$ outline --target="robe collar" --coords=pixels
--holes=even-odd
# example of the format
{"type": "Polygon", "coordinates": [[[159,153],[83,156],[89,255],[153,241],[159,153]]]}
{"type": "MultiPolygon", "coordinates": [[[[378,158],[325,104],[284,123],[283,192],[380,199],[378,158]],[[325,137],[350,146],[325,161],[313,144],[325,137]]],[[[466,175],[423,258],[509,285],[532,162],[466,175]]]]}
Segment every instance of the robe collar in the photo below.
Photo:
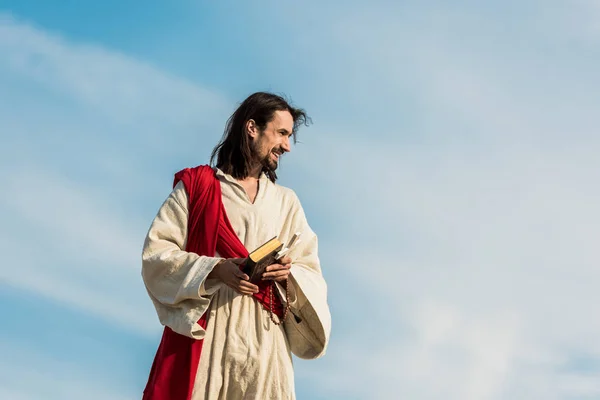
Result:
{"type": "MultiPolygon", "coordinates": [[[[215,170],[217,177],[221,178],[231,183],[241,186],[241,184],[232,176],[231,175],[224,172],[219,168],[215,167],[215,170]]],[[[265,172],[261,170],[261,173],[259,177],[259,180],[261,187],[265,187],[264,186],[269,180],[265,172]]]]}

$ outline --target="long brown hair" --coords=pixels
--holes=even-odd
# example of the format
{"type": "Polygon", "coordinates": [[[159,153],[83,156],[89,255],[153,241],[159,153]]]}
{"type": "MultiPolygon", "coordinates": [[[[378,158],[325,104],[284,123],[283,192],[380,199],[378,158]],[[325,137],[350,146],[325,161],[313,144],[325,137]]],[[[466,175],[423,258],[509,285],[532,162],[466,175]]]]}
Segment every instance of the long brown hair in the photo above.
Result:
{"type": "MultiPolygon", "coordinates": [[[[249,176],[253,158],[251,143],[245,130],[246,122],[250,119],[254,120],[259,130],[264,130],[266,126],[272,119],[276,111],[289,111],[294,121],[292,136],[295,144],[297,131],[300,125],[308,125],[311,121],[304,110],[293,107],[281,96],[265,92],[257,92],[246,98],[228,120],[221,140],[211,153],[210,164],[218,168],[237,179],[243,179],[249,176]],[[214,162],[216,157],[216,166],[214,162]]],[[[277,178],[276,172],[267,168],[262,169],[273,183],[277,178]]]]}

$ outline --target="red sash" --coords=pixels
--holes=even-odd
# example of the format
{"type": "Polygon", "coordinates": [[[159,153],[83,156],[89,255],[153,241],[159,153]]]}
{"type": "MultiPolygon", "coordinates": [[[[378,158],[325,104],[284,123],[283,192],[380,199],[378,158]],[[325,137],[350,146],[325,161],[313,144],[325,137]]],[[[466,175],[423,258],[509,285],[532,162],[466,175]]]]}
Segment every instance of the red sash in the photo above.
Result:
{"type": "MultiPolygon", "coordinates": [[[[248,252],[235,233],[228,219],[222,202],[220,182],[216,176],[214,170],[208,166],[183,169],[175,175],[173,187],[180,181],[184,183],[189,199],[188,237],[186,251],[208,256],[215,256],[216,252],[223,258],[244,258],[248,256],[248,252]]],[[[142,400],[190,400],[192,392],[204,340],[196,340],[176,333],[166,326],[154,360],[142,400]]],[[[260,292],[252,296],[268,310],[268,293],[269,281],[262,281],[258,284],[260,292]]],[[[281,319],[283,312],[282,304],[278,296],[274,296],[273,310],[281,319]]],[[[201,327],[206,329],[207,324],[205,313],[198,322],[201,327]]]]}

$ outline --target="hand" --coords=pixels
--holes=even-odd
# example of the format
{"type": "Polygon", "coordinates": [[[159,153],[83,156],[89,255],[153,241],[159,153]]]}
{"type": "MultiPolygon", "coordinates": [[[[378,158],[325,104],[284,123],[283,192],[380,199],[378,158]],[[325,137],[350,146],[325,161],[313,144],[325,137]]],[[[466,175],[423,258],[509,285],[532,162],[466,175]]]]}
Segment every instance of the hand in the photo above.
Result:
{"type": "Polygon", "coordinates": [[[292,261],[290,257],[284,256],[279,260],[279,263],[270,265],[271,266],[266,267],[265,272],[262,276],[262,280],[273,280],[279,282],[284,282],[288,277],[290,273],[291,263],[292,261]]]}
{"type": "Polygon", "coordinates": [[[246,260],[242,258],[234,258],[232,259],[228,259],[216,265],[208,277],[211,278],[217,278],[236,291],[245,295],[251,295],[259,292],[259,287],[249,282],[249,276],[243,273],[238,266],[246,260]]]}

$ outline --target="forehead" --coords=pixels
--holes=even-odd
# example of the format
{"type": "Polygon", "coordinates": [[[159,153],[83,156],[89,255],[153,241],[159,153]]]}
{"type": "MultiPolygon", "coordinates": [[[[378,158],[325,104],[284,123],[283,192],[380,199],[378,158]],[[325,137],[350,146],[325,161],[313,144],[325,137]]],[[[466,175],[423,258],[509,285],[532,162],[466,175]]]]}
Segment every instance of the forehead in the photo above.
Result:
{"type": "Polygon", "coordinates": [[[285,129],[291,132],[293,128],[293,118],[289,111],[281,111],[277,110],[273,115],[273,119],[267,124],[274,129],[285,129]]]}

